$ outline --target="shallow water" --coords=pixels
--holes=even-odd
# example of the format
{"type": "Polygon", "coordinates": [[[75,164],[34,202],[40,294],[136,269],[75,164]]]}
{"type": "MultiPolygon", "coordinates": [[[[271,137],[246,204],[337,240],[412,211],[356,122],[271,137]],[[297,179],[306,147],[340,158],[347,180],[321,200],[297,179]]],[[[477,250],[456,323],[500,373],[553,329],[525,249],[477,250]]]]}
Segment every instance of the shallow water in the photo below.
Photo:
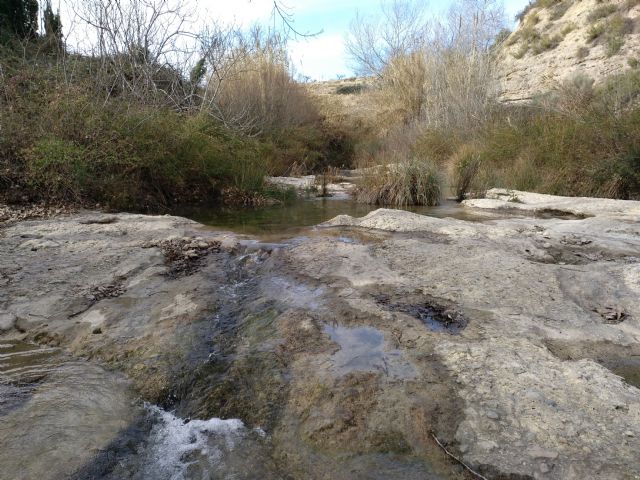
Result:
{"type": "MultiPolygon", "coordinates": [[[[173,214],[189,218],[209,226],[242,234],[259,236],[263,237],[276,235],[281,238],[294,235],[310,227],[327,221],[339,215],[344,214],[356,217],[361,217],[381,207],[377,206],[361,204],[349,199],[316,198],[318,199],[299,199],[289,204],[255,208],[234,208],[217,206],[207,207],[193,207],[175,210],[173,214]]],[[[466,209],[456,202],[452,201],[444,201],[441,205],[434,207],[422,207],[410,206],[402,209],[416,213],[440,218],[449,217],[467,220],[479,220],[495,217],[488,214],[484,214],[466,209]]]]}
{"type": "Polygon", "coordinates": [[[152,425],[144,438],[140,440],[135,453],[120,460],[110,473],[98,477],[113,480],[177,480],[251,478],[251,472],[268,472],[268,460],[265,454],[268,440],[261,429],[249,429],[239,419],[184,420],[154,405],[147,405],[145,408],[148,422],[152,425]]]}
{"type": "Polygon", "coordinates": [[[380,372],[385,376],[397,379],[415,378],[416,374],[415,368],[407,361],[399,350],[385,348],[384,341],[384,336],[382,332],[372,327],[350,327],[326,325],[324,329],[331,339],[339,345],[340,349],[332,355],[333,369],[337,375],[344,375],[356,371],[365,371],[380,372]]]}
{"type": "Polygon", "coordinates": [[[122,376],[108,372],[96,365],[70,358],[58,349],[41,347],[21,342],[1,342],[0,355],[0,479],[36,479],[41,480],[67,478],[86,463],[98,452],[108,446],[113,439],[132,422],[139,412],[126,380],[122,376]]]}
{"type": "MultiPolygon", "coordinates": [[[[120,480],[166,480],[226,478],[284,478],[274,461],[272,440],[261,430],[246,427],[240,420],[212,418],[187,419],[153,405],[142,405],[125,377],[94,364],[73,358],[57,348],[48,348],[21,342],[1,341],[0,346],[0,478],[49,480],[58,478],[120,480]]],[[[259,237],[290,238],[340,214],[363,216],[377,208],[342,199],[298,200],[290,205],[250,209],[199,208],[174,213],[189,217],[216,228],[259,237]]],[[[416,369],[399,351],[390,347],[381,331],[368,327],[327,326],[325,332],[337,345],[331,360],[333,373],[339,377],[359,370],[380,373],[393,380],[415,379],[416,369]]],[[[435,475],[424,460],[381,452],[342,459],[344,471],[352,472],[351,478],[399,478],[416,479],[449,478],[435,475]]],[[[325,292],[324,287],[307,287],[283,276],[273,275],[260,284],[264,294],[283,306],[318,311],[322,310],[321,298],[325,292]]],[[[468,212],[453,201],[438,207],[418,207],[409,209],[420,214],[478,220],[478,216],[468,212]]],[[[248,295],[238,293],[236,282],[229,271],[228,299],[231,318],[236,314],[233,306],[244,302],[248,295]]],[[[372,241],[367,233],[333,230],[339,242],[353,243],[372,241]]],[[[217,329],[222,332],[226,327],[223,308],[216,315],[217,329]]],[[[310,465],[323,460],[314,458],[309,459],[310,465]]],[[[125,296],[113,302],[127,302],[125,296]]]]}

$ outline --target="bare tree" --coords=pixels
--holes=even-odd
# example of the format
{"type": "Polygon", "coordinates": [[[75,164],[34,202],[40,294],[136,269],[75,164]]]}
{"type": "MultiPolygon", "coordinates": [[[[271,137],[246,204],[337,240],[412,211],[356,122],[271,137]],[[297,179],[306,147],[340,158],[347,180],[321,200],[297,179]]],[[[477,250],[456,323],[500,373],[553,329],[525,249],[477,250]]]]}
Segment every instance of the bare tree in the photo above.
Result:
{"type": "Polygon", "coordinates": [[[359,72],[377,76],[380,80],[382,98],[389,108],[398,112],[406,122],[421,122],[432,127],[458,126],[462,129],[475,124],[488,114],[494,98],[492,41],[502,26],[504,16],[501,4],[496,0],[457,0],[444,21],[437,18],[427,18],[422,1],[396,0],[390,6],[384,9],[380,18],[367,20],[359,17],[354,21],[347,43],[347,49],[359,72]]]}
{"type": "Polygon", "coordinates": [[[294,82],[287,51],[287,37],[280,33],[254,26],[247,34],[235,29],[217,31],[204,37],[204,53],[211,70],[207,80],[202,99],[202,109],[228,126],[250,135],[257,135],[274,128],[296,125],[310,120],[315,114],[315,110],[310,104],[301,86],[294,82]]]}
{"type": "Polygon", "coordinates": [[[395,0],[387,5],[383,4],[382,15],[378,18],[363,17],[359,13],[351,24],[351,29],[346,41],[347,51],[351,58],[355,69],[360,75],[373,75],[381,77],[385,68],[396,58],[403,55],[409,55],[422,48],[430,30],[430,25],[426,18],[426,4],[421,0],[395,0]]]}
{"type": "Polygon", "coordinates": [[[196,46],[195,42],[185,41],[195,39],[195,34],[187,28],[193,23],[193,14],[183,0],[84,0],[76,3],[75,12],[87,31],[89,51],[85,53],[101,61],[96,76],[105,91],[106,100],[115,93],[128,93],[140,98],[164,98],[175,102],[177,93],[184,93],[181,67],[192,55],[196,46]]]}

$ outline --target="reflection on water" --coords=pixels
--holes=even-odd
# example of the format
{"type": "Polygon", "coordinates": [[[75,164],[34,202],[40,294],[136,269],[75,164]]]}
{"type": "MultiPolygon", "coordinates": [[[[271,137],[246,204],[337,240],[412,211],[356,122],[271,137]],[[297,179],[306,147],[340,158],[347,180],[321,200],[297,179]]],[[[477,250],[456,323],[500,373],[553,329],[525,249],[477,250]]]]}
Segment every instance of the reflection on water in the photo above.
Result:
{"type": "Polygon", "coordinates": [[[324,330],[330,337],[335,342],[341,347],[332,357],[333,367],[337,374],[344,375],[356,371],[369,371],[380,372],[389,378],[412,378],[416,376],[415,368],[407,361],[399,350],[386,350],[384,346],[384,336],[382,332],[372,327],[357,327],[349,328],[341,326],[333,326],[327,325],[324,330]]]}
{"type": "MultiPolygon", "coordinates": [[[[300,199],[290,204],[255,208],[233,208],[220,206],[206,207],[192,207],[174,211],[173,214],[190,218],[206,225],[247,235],[280,235],[293,234],[307,227],[320,224],[342,214],[357,217],[361,217],[381,207],[358,203],[352,200],[324,198],[307,200],[300,199]]],[[[465,209],[457,203],[452,201],[446,201],[435,207],[407,207],[403,209],[417,213],[441,218],[448,217],[470,220],[477,220],[482,218],[478,214],[465,209]]]]}

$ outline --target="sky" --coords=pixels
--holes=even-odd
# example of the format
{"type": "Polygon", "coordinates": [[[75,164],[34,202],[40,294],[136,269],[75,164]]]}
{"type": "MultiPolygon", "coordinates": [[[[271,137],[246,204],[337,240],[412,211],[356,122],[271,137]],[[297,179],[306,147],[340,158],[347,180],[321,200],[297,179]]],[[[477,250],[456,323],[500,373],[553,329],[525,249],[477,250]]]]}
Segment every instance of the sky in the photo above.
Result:
{"type": "MultiPolygon", "coordinates": [[[[293,39],[290,43],[289,48],[294,70],[299,77],[314,80],[329,80],[344,76],[348,77],[354,75],[344,45],[351,21],[358,13],[364,16],[375,15],[380,11],[382,2],[389,2],[393,0],[279,0],[291,15],[293,27],[301,33],[319,33],[313,37],[293,39]]],[[[240,25],[269,22],[272,17],[273,0],[185,0],[195,11],[199,20],[214,18],[221,22],[231,22],[240,25]]],[[[503,0],[507,18],[514,21],[515,15],[525,7],[529,0],[503,0]]],[[[446,12],[453,0],[429,0],[426,7],[435,14],[446,12]]],[[[62,3],[63,25],[66,12],[62,3]]]]}
{"type": "MultiPolygon", "coordinates": [[[[349,25],[358,12],[364,16],[375,15],[380,11],[382,1],[390,0],[281,0],[292,15],[295,29],[304,33],[323,32],[313,37],[290,42],[290,52],[295,70],[299,74],[314,80],[325,80],[334,79],[340,76],[350,76],[354,74],[344,47],[345,37],[349,30],[349,25]]],[[[199,0],[199,6],[230,20],[245,22],[262,21],[271,17],[273,0],[237,0],[225,3],[218,0],[199,0]]],[[[515,23],[515,15],[525,7],[529,0],[503,0],[507,18],[515,23]]],[[[445,12],[450,7],[452,0],[431,0],[426,7],[435,14],[445,12]]]]}

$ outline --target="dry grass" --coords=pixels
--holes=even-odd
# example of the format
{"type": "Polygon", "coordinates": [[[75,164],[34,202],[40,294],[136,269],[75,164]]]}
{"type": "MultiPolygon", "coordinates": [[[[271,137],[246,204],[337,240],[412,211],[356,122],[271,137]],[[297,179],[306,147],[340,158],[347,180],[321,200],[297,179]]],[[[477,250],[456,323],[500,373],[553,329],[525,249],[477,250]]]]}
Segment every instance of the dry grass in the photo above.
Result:
{"type": "Polygon", "coordinates": [[[398,163],[371,168],[365,173],[363,181],[359,187],[356,196],[359,202],[376,205],[391,206],[424,205],[429,206],[439,205],[442,193],[442,178],[437,168],[432,162],[416,159],[412,159],[398,163]]]}
{"type": "Polygon", "coordinates": [[[454,154],[450,157],[449,162],[450,175],[455,195],[458,201],[462,201],[470,190],[479,172],[482,165],[482,157],[479,150],[475,145],[469,144],[462,144],[454,154]]]}
{"type": "Polygon", "coordinates": [[[226,68],[226,75],[222,82],[211,81],[208,86],[210,91],[215,91],[215,99],[211,106],[212,113],[230,127],[253,136],[284,128],[296,127],[318,121],[319,115],[305,88],[293,80],[288,68],[286,56],[278,48],[267,46],[247,53],[239,58],[235,58],[232,64],[226,68]]]}

